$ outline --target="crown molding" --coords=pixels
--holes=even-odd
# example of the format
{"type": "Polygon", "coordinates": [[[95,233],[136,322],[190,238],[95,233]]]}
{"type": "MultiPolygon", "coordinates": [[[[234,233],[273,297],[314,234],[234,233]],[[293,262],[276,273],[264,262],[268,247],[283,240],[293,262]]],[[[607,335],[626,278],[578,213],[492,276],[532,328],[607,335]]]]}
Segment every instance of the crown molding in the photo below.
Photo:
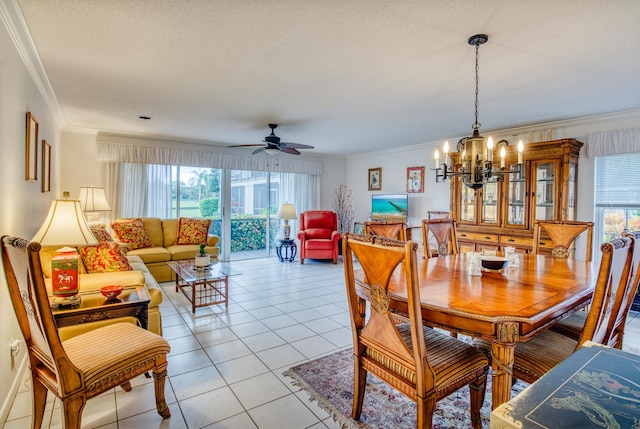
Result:
{"type": "Polygon", "coordinates": [[[33,41],[19,6],[16,0],[0,1],[0,18],[4,24],[24,64],[32,78],[37,88],[50,110],[56,122],[60,127],[64,127],[66,122],[58,101],[39,56],[37,49],[33,41]]]}

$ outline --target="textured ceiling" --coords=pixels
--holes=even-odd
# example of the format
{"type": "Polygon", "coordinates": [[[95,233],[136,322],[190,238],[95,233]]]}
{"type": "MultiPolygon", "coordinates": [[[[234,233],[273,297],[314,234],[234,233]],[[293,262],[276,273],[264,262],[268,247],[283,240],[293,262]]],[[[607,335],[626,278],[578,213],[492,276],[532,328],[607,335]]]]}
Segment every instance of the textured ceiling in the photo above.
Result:
{"type": "Polygon", "coordinates": [[[17,0],[68,127],[196,140],[221,145],[260,143],[269,132],[268,122],[279,123],[276,134],[286,141],[315,145],[314,153],[343,155],[462,137],[470,134],[473,121],[475,49],[466,42],[475,33],[488,33],[490,41],[480,48],[480,120],[483,132],[640,108],[640,0],[488,0],[480,1],[302,0],[17,0]],[[141,114],[153,117],[149,122],[138,119],[141,114]]]}

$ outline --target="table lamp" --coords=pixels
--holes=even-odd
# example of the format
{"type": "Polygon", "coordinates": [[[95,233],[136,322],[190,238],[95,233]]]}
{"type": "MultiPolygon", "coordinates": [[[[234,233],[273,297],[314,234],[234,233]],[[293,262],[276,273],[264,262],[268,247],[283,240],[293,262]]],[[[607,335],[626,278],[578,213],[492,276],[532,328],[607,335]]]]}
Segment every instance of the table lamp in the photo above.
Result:
{"type": "Polygon", "coordinates": [[[80,257],[74,248],[66,246],[84,246],[97,245],[98,241],[95,237],[86,223],[79,200],[70,200],[68,191],[63,193],[65,199],[52,201],[49,211],[44,222],[31,241],[38,242],[44,246],[65,246],[58,251],[56,256],[51,260],[52,267],[51,274],[53,298],[53,306],[66,305],[77,305],[79,301],[78,293],[79,289],[79,281],[78,270],[80,257]]]}
{"type": "Polygon", "coordinates": [[[81,187],[79,198],[81,207],[85,214],[87,222],[99,222],[99,211],[110,211],[111,207],[108,204],[104,188],[96,187],[90,186],[92,187],[81,187]]]}
{"type": "Polygon", "coordinates": [[[277,219],[284,219],[283,240],[289,240],[290,232],[290,227],[288,221],[291,219],[297,219],[297,215],[294,208],[293,204],[289,203],[283,203],[280,207],[276,215],[277,219]]]}

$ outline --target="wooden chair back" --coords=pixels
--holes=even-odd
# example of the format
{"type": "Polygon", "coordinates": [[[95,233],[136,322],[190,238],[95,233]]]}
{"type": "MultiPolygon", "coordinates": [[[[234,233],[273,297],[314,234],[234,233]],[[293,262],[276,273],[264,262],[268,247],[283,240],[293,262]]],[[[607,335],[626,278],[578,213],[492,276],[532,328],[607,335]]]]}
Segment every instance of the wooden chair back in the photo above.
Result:
{"type": "Polygon", "coordinates": [[[366,221],[364,225],[364,233],[367,234],[383,237],[399,240],[406,241],[406,222],[377,221],[366,221]]]}
{"type": "Polygon", "coordinates": [[[430,219],[434,219],[449,218],[451,214],[447,211],[428,211],[427,214],[428,214],[427,218],[430,219]]]}
{"type": "Polygon", "coordinates": [[[39,252],[41,248],[39,243],[30,243],[23,239],[8,237],[3,237],[2,250],[2,257],[11,299],[27,348],[31,367],[36,376],[47,382],[58,386],[62,394],[72,392],[82,387],[82,374],[68,358],[60,340],[51,310],[42,272],[40,262],[39,252]]]}
{"type": "MultiPolygon", "coordinates": [[[[424,391],[433,391],[435,375],[427,363],[427,352],[423,335],[423,326],[419,293],[416,256],[417,244],[412,241],[404,242],[368,235],[346,234],[343,238],[346,283],[347,287],[347,295],[353,335],[354,351],[358,359],[367,360],[363,350],[368,348],[382,355],[388,356],[391,361],[401,361],[403,366],[415,372],[416,380],[427,380],[424,391]],[[404,270],[407,281],[408,301],[408,314],[412,333],[413,353],[399,332],[393,314],[389,309],[388,290],[390,278],[399,265],[404,270]],[[369,300],[371,310],[369,318],[365,321],[365,297],[358,294],[354,277],[353,254],[357,258],[363,271],[366,281],[370,285],[369,300]]],[[[398,376],[396,384],[391,380],[385,380],[393,386],[398,388],[410,397],[415,397],[415,386],[407,390],[408,386],[402,387],[402,378],[398,376]]]]}
{"type": "Polygon", "coordinates": [[[626,319],[630,310],[634,298],[638,292],[640,281],[640,230],[635,232],[623,234],[623,236],[627,236],[633,239],[633,255],[631,260],[631,264],[627,281],[625,287],[619,287],[613,311],[618,316],[612,320],[613,324],[611,338],[609,342],[610,346],[620,349],[622,348],[624,332],[626,323],[626,319]]]}
{"type": "Polygon", "coordinates": [[[422,235],[424,250],[424,256],[427,258],[433,257],[437,251],[437,256],[443,256],[451,254],[458,254],[458,244],[456,230],[456,221],[451,218],[439,218],[435,219],[422,219],[422,235]],[[432,249],[429,243],[429,233],[431,233],[435,239],[437,244],[437,249],[432,249]]]}
{"type": "Polygon", "coordinates": [[[617,325],[618,316],[620,312],[623,292],[631,281],[631,267],[634,254],[634,242],[632,238],[624,237],[601,245],[602,256],[595,288],[583,331],[578,342],[578,347],[588,340],[605,345],[612,345],[615,341],[614,329],[617,325]]]}
{"type": "Polygon", "coordinates": [[[587,241],[586,250],[586,261],[592,261],[593,222],[569,221],[548,221],[534,220],[534,227],[533,246],[532,253],[539,254],[541,230],[548,234],[553,244],[552,255],[558,258],[573,258],[575,255],[575,248],[572,248],[572,244],[579,235],[586,231],[587,233],[586,237],[587,241]]]}

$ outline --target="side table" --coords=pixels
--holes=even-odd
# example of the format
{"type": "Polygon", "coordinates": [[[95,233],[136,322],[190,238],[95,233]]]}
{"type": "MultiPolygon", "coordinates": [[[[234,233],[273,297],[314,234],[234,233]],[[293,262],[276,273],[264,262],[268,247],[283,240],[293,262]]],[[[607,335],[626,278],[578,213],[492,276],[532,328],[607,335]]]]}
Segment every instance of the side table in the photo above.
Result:
{"type": "Polygon", "coordinates": [[[280,262],[288,261],[293,262],[295,258],[297,251],[297,245],[293,239],[281,239],[278,245],[276,245],[276,253],[278,257],[280,262]]]}

